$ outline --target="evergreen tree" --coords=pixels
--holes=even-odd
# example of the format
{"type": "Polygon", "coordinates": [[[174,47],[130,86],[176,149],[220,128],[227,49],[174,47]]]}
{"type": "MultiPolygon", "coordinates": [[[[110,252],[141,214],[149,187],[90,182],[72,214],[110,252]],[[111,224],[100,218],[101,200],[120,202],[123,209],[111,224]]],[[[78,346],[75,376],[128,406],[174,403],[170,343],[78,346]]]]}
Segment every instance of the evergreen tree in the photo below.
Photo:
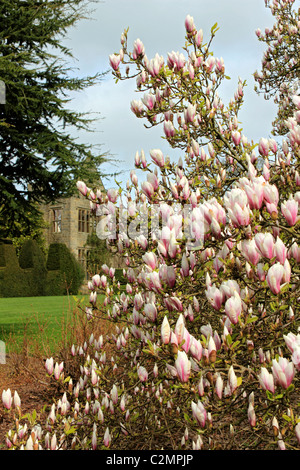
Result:
{"type": "Polygon", "coordinates": [[[98,74],[81,78],[76,77],[70,63],[74,58],[71,50],[63,44],[68,29],[87,16],[89,3],[82,0],[0,0],[0,78],[5,87],[5,99],[0,102],[0,237],[18,236],[21,227],[24,236],[24,225],[31,231],[32,227],[31,221],[37,219],[37,202],[47,202],[72,194],[77,179],[84,179],[91,176],[98,178],[98,174],[90,171],[91,165],[99,170],[99,165],[105,161],[107,156],[87,144],[79,143],[71,134],[71,129],[90,131],[93,120],[89,114],[76,112],[67,108],[71,92],[83,90],[99,82],[104,74],[98,74]]]}

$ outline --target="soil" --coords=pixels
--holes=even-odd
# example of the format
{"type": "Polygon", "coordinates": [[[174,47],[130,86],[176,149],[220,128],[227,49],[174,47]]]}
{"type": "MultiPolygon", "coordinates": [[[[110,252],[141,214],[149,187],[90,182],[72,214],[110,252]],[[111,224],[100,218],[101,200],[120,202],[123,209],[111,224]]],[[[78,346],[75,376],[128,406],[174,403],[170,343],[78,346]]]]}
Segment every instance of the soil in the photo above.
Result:
{"type": "Polygon", "coordinates": [[[21,400],[21,406],[22,414],[30,413],[34,410],[39,411],[51,400],[49,386],[50,382],[45,372],[44,361],[40,358],[28,358],[24,359],[16,356],[8,356],[6,359],[6,364],[0,364],[0,450],[8,450],[5,441],[5,436],[13,424],[13,420],[10,413],[7,412],[2,405],[2,391],[9,388],[13,394],[17,391],[21,400]]]}

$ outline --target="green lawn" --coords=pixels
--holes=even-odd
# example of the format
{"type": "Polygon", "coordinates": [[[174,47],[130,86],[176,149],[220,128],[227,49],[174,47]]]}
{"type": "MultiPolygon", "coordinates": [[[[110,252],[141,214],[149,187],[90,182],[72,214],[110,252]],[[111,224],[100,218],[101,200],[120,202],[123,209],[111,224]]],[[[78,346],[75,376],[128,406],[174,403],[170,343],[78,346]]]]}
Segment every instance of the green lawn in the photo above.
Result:
{"type": "Polygon", "coordinates": [[[84,307],[88,302],[88,296],[75,296],[30,297],[14,298],[0,298],[0,339],[6,343],[18,345],[23,344],[24,340],[36,340],[42,342],[49,341],[51,346],[55,347],[60,341],[65,330],[66,323],[72,316],[79,300],[84,307]]]}

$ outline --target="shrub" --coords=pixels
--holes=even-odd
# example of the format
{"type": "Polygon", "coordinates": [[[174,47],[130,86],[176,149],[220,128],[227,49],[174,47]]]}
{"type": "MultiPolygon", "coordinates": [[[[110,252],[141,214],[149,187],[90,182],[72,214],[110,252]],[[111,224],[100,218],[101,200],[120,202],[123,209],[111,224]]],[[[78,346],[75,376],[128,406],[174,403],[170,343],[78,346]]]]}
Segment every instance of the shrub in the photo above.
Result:
{"type": "Polygon", "coordinates": [[[26,296],[29,291],[29,278],[25,271],[20,268],[15,248],[12,244],[2,244],[1,246],[3,265],[5,262],[5,268],[2,268],[2,273],[0,287],[1,297],[17,297],[26,296]]]}
{"type": "MultiPolygon", "coordinates": [[[[46,363],[47,372],[65,388],[62,398],[53,404],[46,423],[21,438],[17,430],[10,433],[8,446],[53,449],[185,449],[297,449],[300,444],[298,374],[300,370],[299,299],[300,293],[299,270],[300,255],[299,223],[300,184],[297,172],[300,154],[299,98],[293,99],[293,115],[288,119],[289,135],[282,148],[272,139],[261,139],[258,145],[248,142],[239,127],[237,115],[242,102],[243,84],[239,81],[237,93],[226,108],[220,99],[217,89],[225,77],[223,61],[214,57],[208,47],[216,31],[215,25],[207,43],[203,43],[203,32],[196,30],[193,19],[188,15],[185,22],[186,30],[185,55],[173,52],[168,55],[167,64],[158,54],[149,61],[140,40],[135,41],[133,51],[127,51],[127,30],[122,36],[122,52],[109,57],[117,80],[130,78],[130,65],[134,68],[132,77],[138,77],[138,89],[144,92],[143,101],[131,103],[133,111],[153,124],[162,123],[166,137],[172,146],[184,149],[186,157],[173,164],[159,149],[150,150],[154,171],[143,152],[136,154],[135,166],[146,173],[140,186],[134,171],[126,188],[128,207],[127,220],[122,213],[124,201],[118,206],[119,191],[109,190],[107,194],[95,193],[79,181],[78,188],[91,202],[93,208],[106,208],[108,227],[119,227],[117,238],[111,241],[126,259],[126,293],[119,290],[114,271],[106,265],[102,265],[103,275],[95,274],[90,285],[90,304],[86,308],[87,318],[92,322],[105,317],[115,324],[115,332],[105,337],[92,335],[83,345],[72,345],[71,352],[80,362],[80,376],[75,383],[64,375],[64,365],[49,358],[46,363]],[[148,208],[149,239],[141,234],[134,237],[128,235],[135,222],[143,221],[142,212],[148,208]],[[123,78],[119,67],[121,63],[127,68],[123,78]],[[98,293],[105,294],[105,301],[98,301],[98,293]]],[[[10,389],[3,394],[4,405],[11,410],[12,397],[10,389]]],[[[276,14],[286,5],[273,1],[276,14]]]]}
{"type": "Polygon", "coordinates": [[[29,296],[39,296],[45,294],[45,287],[47,274],[45,257],[42,251],[35,240],[27,240],[22,246],[20,251],[19,258],[19,264],[21,268],[27,270],[29,288],[26,295],[29,296]]]}
{"type": "Polygon", "coordinates": [[[0,244],[0,267],[5,267],[6,263],[5,262],[4,245],[5,244],[0,244]]]}
{"type": "Polygon", "coordinates": [[[84,279],[84,272],[82,268],[65,244],[57,243],[52,243],[49,247],[47,262],[46,266],[48,271],[46,286],[47,295],[77,294],[80,287],[84,279]]]}
{"type": "Polygon", "coordinates": [[[123,273],[123,269],[121,268],[115,268],[115,276],[116,282],[119,282],[123,287],[127,282],[127,280],[123,273]]]}

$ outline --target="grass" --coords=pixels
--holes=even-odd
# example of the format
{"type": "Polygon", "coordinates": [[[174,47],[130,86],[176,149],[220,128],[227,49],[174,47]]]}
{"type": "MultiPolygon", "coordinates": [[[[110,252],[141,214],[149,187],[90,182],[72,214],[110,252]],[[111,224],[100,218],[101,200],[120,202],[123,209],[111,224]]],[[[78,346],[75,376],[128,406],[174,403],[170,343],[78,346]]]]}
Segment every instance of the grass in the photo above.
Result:
{"type": "Polygon", "coordinates": [[[24,347],[25,342],[30,344],[39,343],[41,347],[45,349],[46,345],[52,350],[64,339],[70,323],[79,303],[83,306],[88,305],[88,296],[79,295],[81,296],[63,296],[8,298],[0,298],[0,340],[4,341],[9,347],[19,348],[24,347]]]}

